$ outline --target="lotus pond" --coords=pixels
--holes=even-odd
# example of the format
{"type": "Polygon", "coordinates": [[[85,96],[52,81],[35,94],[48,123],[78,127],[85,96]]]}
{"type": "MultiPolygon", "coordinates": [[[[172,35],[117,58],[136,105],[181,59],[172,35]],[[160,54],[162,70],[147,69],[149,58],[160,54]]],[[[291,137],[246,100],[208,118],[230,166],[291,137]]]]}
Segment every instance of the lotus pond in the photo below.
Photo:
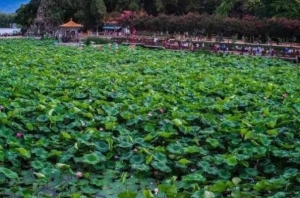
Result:
{"type": "Polygon", "coordinates": [[[0,197],[63,197],[82,198],[86,197],[153,198],[217,198],[226,197],[239,198],[266,197],[281,198],[300,197],[300,67],[283,61],[255,57],[225,56],[139,49],[131,50],[127,47],[121,47],[116,53],[104,45],[102,52],[88,46],[81,50],[74,47],[55,47],[52,41],[24,40],[0,40],[0,197]]]}

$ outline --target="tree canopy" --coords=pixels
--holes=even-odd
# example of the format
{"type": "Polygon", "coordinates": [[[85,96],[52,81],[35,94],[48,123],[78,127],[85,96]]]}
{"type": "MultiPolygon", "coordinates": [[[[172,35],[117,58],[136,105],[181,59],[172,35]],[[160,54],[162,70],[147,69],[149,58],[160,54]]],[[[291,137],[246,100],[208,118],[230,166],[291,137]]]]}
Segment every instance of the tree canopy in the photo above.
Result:
{"type": "MultiPolygon", "coordinates": [[[[125,10],[129,10],[133,11],[144,10],[150,15],[157,16],[158,14],[177,15],[183,15],[192,12],[202,14],[217,14],[225,16],[241,18],[247,15],[252,15],[259,18],[284,17],[291,19],[300,19],[300,1],[296,0],[225,0],[143,0],[48,0],[48,11],[53,19],[59,23],[61,23],[67,20],[71,17],[89,27],[94,27],[103,20],[106,13],[117,12],[121,12],[125,10]]],[[[17,11],[16,21],[22,25],[29,25],[35,16],[40,0],[31,0],[28,4],[21,6],[17,11]]]]}
{"type": "Polygon", "coordinates": [[[0,28],[5,28],[10,27],[13,22],[14,24],[15,18],[15,14],[11,14],[1,13],[0,11],[0,28]]]}

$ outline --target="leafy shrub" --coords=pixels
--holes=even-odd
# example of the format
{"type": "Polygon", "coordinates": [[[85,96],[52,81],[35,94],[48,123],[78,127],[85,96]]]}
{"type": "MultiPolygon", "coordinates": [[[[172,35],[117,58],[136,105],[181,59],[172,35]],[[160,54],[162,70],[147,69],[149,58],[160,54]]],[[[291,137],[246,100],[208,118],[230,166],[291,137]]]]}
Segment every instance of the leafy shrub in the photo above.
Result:
{"type": "Polygon", "coordinates": [[[107,44],[111,42],[111,40],[109,39],[97,37],[89,37],[87,38],[86,38],[85,42],[84,40],[85,45],[90,45],[92,41],[93,42],[95,43],[93,44],[107,44]]]}

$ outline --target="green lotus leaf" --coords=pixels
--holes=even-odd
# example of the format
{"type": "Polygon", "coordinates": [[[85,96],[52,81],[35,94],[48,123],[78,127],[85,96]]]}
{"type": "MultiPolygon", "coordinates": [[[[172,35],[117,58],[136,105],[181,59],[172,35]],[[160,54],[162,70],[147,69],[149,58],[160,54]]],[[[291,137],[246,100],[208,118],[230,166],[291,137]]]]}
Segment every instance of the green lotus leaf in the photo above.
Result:
{"type": "Polygon", "coordinates": [[[285,170],[283,174],[283,177],[288,178],[295,177],[297,175],[298,171],[298,169],[293,168],[289,168],[285,170]]]}
{"type": "Polygon", "coordinates": [[[18,174],[15,172],[11,171],[11,170],[4,167],[0,167],[0,173],[2,173],[7,177],[11,179],[17,179],[18,178],[18,174]]]}
{"type": "Polygon", "coordinates": [[[206,161],[200,161],[199,163],[198,161],[198,166],[200,166],[204,171],[208,171],[207,170],[210,166],[210,164],[206,161]]]}
{"type": "Polygon", "coordinates": [[[48,157],[50,157],[54,156],[58,157],[62,155],[62,151],[52,150],[51,150],[48,155],[48,157]]]}
{"type": "Polygon", "coordinates": [[[2,151],[0,147],[0,161],[4,161],[5,154],[3,150],[2,151]]]}
{"type": "Polygon", "coordinates": [[[250,131],[246,133],[244,137],[244,140],[252,139],[253,137],[253,132],[250,131]]]}
{"type": "Polygon", "coordinates": [[[1,127],[0,132],[0,137],[8,138],[9,137],[13,135],[13,131],[7,128],[3,127],[1,127]]]}
{"type": "Polygon", "coordinates": [[[174,133],[164,132],[158,132],[157,134],[161,137],[168,139],[169,138],[174,135],[176,135],[174,133]]]}
{"type": "Polygon", "coordinates": [[[125,148],[130,148],[134,145],[130,142],[121,142],[123,143],[119,144],[120,147],[125,148]]]}
{"type": "Polygon", "coordinates": [[[146,198],[155,198],[151,191],[149,190],[143,190],[143,197],[146,198]]]}
{"type": "Polygon", "coordinates": [[[34,129],[34,125],[32,123],[28,123],[27,122],[26,127],[29,131],[33,131],[34,129]]]}
{"type": "Polygon", "coordinates": [[[144,130],[150,133],[153,132],[154,132],[155,128],[155,125],[151,124],[147,124],[144,126],[144,130]]]}
{"type": "Polygon", "coordinates": [[[98,189],[93,187],[89,185],[87,186],[85,186],[81,187],[81,190],[83,193],[90,194],[90,195],[98,192],[99,190],[98,189]]]}
{"type": "Polygon", "coordinates": [[[217,147],[219,145],[219,141],[217,139],[209,138],[205,141],[209,143],[210,143],[212,147],[217,147]]]}
{"type": "Polygon", "coordinates": [[[229,186],[224,182],[222,181],[217,181],[214,185],[209,188],[210,191],[215,192],[221,193],[227,190],[229,186]]]}
{"type": "Polygon", "coordinates": [[[45,159],[48,157],[48,154],[46,150],[42,148],[35,148],[32,150],[32,154],[33,153],[40,158],[45,159]]]}
{"type": "Polygon", "coordinates": [[[267,126],[271,127],[269,128],[274,128],[276,126],[277,122],[277,118],[273,118],[275,119],[272,119],[267,122],[267,126]]]}
{"type": "Polygon", "coordinates": [[[91,164],[94,165],[100,162],[100,161],[104,161],[106,160],[105,156],[98,152],[94,152],[94,153],[84,155],[82,158],[82,162],[87,164],[91,164]]]}
{"type": "Polygon", "coordinates": [[[182,181],[189,182],[202,182],[206,181],[206,179],[202,174],[198,173],[191,173],[193,174],[188,174],[190,175],[183,176],[182,181]]]}
{"type": "Polygon", "coordinates": [[[138,154],[140,155],[133,155],[130,159],[130,163],[133,164],[141,164],[145,161],[145,157],[146,156],[142,155],[138,154]]]}
{"type": "Polygon", "coordinates": [[[41,161],[35,160],[36,161],[32,161],[31,164],[31,165],[33,168],[38,170],[44,168],[45,164],[45,163],[41,161]]]}
{"type": "Polygon", "coordinates": [[[131,159],[129,158],[133,155],[133,151],[131,151],[127,152],[126,153],[124,152],[120,158],[122,160],[126,160],[131,159]]]}
{"type": "Polygon", "coordinates": [[[181,126],[183,124],[181,120],[179,119],[173,119],[173,124],[177,126],[181,126]]]}
{"type": "Polygon", "coordinates": [[[272,136],[277,136],[278,135],[278,131],[275,129],[271,130],[268,130],[267,133],[268,134],[272,136]]]}
{"type": "Polygon", "coordinates": [[[69,133],[65,132],[61,132],[61,137],[64,139],[71,139],[71,135],[69,133]]]}
{"type": "Polygon", "coordinates": [[[138,193],[131,191],[124,191],[126,192],[122,192],[117,195],[118,197],[119,198],[136,198],[138,194],[138,193]]]}
{"type": "Polygon", "coordinates": [[[188,146],[190,147],[185,147],[184,149],[184,153],[190,153],[188,154],[196,153],[200,153],[200,149],[201,150],[199,147],[195,146],[188,146]]]}
{"type": "Polygon", "coordinates": [[[167,163],[168,160],[167,159],[166,155],[162,153],[159,152],[154,154],[154,159],[161,162],[167,163]]]}
{"type": "Polygon", "coordinates": [[[217,175],[218,173],[218,169],[215,167],[208,167],[206,171],[208,173],[213,175],[217,175]]]}
{"type": "Polygon", "coordinates": [[[41,115],[37,117],[37,121],[43,123],[48,121],[49,120],[47,116],[45,115],[41,115]]]}
{"type": "Polygon", "coordinates": [[[103,187],[104,186],[104,182],[102,180],[96,179],[92,179],[90,183],[98,187],[103,187]]]}
{"type": "Polygon", "coordinates": [[[117,123],[115,122],[109,122],[105,123],[105,128],[109,130],[113,130],[117,125],[117,123]]]}
{"type": "Polygon", "coordinates": [[[146,165],[149,165],[153,160],[154,156],[152,155],[148,155],[146,158],[146,163],[145,161],[146,165]]]}
{"type": "Polygon", "coordinates": [[[109,115],[113,115],[113,116],[118,114],[119,112],[117,108],[116,107],[102,106],[102,109],[109,115]]]}
{"type": "Polygon", "coordinates": [[[47,168],[43,168],[40,172],[44,174],[44,175],[51,176],[56,176],[61,174],[59,173],[61,173],[59,169],[50,167],[45,167],[47,168]]]}
{"type": "Polygon", "coordinates": [[[264,173],[272,173],[276,171],[276,166],[272,164],[271,165],[265,166],[264,169],[264,173]]]}
{"type": "Polygon", "coordinates": [[[218,176],[223,179],[229,179],[231,176],[231,174],[229,170],[225,169],[220,169],[218,173],[218,176]]]}
{"type": "Polygon", "coordinates": [[[146,172],[149,171],[149,166],[148,166],[144,164],[132,164],[131,167],[132,169],[146,172]]]}
{"type": "Polygon", "coordinates": [[[191,161],[186,159],[187,158],[183,158],[178,161],[181,165],[186,165],[192,163],[191,161]]]}
{"type": "Polygon", "coordinates": [[[71,196],[71,198],[81,198],[81,194],[77,193],[73,193],[71,196]]]}
{"type": "Polygon", "coordinates": [[[24,157],[25,158],[30,158],[31,157],[31,153],[27,150],[23,148],[17,148],[16,150],[19,152],[20,156],[24,157]]]}
{"type": "Polygon", "coordinates": [[[103,141],[99,141],[95,142],[95,145],[96,149],[102,153],[107,152],[109,148],[109,147],[107,143],[103,141]]]}
{"type": "Polygon", "coordinates": [[[182,145],[181,145],[177,143],[173,143],[175,144],[171,144],[167,146],[167,150],[172,153],[176,154],[180,154],[183,153],[183,149],[182,145]]]}
{"type": "Polygon", "coordinates": [[[169,168],[164,162],[160,162],[154,161],[151,163],[151,165],[154,169],[159,170],[163,172],[171,172],[170,166],[169,168]]]}
{"type": "Polygon", "coordinates": [[[262,180],[258,182],[254,185],[254,187],[253,188],[258,191],[263,191],[269,187],[270,183],[266,180],[262,180]]]}
{"type": "Polygon", "coordinates": [[[230,156],[225,159],[226,163],[230,166],[235,166],[237,164],[237,160],[235,156],[230,156]]]}

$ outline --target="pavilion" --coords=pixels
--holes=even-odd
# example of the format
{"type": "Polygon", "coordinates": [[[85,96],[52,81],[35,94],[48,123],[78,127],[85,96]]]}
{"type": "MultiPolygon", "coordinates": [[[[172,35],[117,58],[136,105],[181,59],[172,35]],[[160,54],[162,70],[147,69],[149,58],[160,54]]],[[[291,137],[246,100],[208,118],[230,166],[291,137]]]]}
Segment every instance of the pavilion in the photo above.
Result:
{"type": "Polygon", "coordinates": [[[122,28],[118,23],[117,21],[106,21],[105,20],[104,25],[102,28],[105,32],[112,31],[114,32],[120,30],[122,28]]]}
{"type": "Polygon", "coordinates": [[[78,42],[80,41],[79,30],[79,29],[83,27],[83,25],[76,23],[71,18],[70,21],[64,24],[60,25],[61,29],[60,39],[64,42],[78,42]]]}

